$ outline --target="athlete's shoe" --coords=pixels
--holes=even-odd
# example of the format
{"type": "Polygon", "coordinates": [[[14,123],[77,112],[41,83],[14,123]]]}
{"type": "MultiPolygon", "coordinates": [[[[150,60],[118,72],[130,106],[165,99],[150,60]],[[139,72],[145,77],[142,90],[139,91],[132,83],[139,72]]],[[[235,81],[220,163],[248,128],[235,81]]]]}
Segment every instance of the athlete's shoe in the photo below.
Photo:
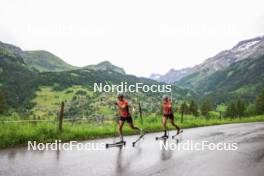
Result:
{"type": "Polygon", "coordinates": [[[164,135],[159,138],[168,138],[168,135],[165,135],[164,133],[164,135]]]}
{"type": "Polygon", "coordinates": [[[121,142],[125,141],[123,140],[123,136],[120,136],[120,142],[121,142]]]}
{"type": "Polygon", "coordinates": [[[177,132],[176,135],[177,135],[183,132],[183,130],[179,128],[178,130],[177,128],[177,132]]]}

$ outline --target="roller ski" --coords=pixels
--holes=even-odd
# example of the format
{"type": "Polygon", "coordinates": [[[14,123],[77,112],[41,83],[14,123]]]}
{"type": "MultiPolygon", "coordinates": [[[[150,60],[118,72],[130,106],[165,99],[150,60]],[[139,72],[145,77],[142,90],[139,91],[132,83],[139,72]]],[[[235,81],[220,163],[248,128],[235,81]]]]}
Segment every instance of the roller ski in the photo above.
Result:
{"type": "Polygon", "coordinates": [[[119,141],[119,142],[108,144],[106,144],[106,148],[115,147],[122,147],[126,145],[126,142],[124,141],[119,141]]]}
{"type": "Polygon", "coordinates": [[[169,136],[165,133],[164,135],[160,137],[157,137],[154,139],[159,140],[165,140],[169,138],[169,136]]]}
{"type": "Polygon", "coordinates": [[[173,140],[175,138],[182,133],[183,133],[183,130],[180,130],[176,133],[178,134],[173,135],[172,138],[173,140]]]}

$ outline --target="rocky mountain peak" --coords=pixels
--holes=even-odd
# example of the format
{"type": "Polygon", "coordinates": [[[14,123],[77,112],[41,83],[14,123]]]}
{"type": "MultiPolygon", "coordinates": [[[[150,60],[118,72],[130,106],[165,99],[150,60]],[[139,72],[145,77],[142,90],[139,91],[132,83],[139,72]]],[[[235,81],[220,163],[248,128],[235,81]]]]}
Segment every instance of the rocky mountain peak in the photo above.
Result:
{"type": "Polygon", "coordinates": [[[224,50],[220,52],[214,56],[207,59],[202,63],[191,68],[187,68],[178,70],[170,69],[166,74],[161,76],[158,80],[159,81],[164,81],[168,83],[172,83],[178,81],[183,78],[195,72],[200,72],[204,76],[210,75],[211,74],[217,71],[222,70],[228,67],[234,63],[238,62],[245,59],[256,58],[262,56],[264,53],[264,36],[261,36],[241,41],[236,45],[232,48],[228,50],[224,50]]]}

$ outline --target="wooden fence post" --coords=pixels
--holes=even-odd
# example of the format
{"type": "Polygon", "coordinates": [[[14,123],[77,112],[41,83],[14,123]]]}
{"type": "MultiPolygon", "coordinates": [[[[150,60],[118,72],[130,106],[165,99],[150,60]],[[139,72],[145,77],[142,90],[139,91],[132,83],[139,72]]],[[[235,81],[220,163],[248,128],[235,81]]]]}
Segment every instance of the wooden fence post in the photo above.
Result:
{"type": "Polygon", "coordinates": [[[143,125],[142,112],[142,110],[140,102],[138,103],[139,109],[139,113],[140,117],[141,125],[143,125]]]}
{"type": "Polygon", "coordinates": [[[182,110],[181,115],[181,123],[183,123],[184,112],[182,110]]]}
{"type": "Polygon", "coordinates": [[[59,119],[59,123],[58,128],[61,133],[62,129],[62,126],[64,114],[64,102],[62,102],[61,105],[60,114],[59,119]]]}

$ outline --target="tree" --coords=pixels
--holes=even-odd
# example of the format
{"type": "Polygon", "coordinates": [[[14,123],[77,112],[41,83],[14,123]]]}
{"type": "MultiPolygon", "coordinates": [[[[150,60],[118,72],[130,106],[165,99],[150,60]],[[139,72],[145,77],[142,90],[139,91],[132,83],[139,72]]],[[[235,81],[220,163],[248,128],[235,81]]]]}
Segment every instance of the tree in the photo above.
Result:
{"type": "Polygon", "coordinates": [[[221,105],[217,105],[216,111],[219,112],[219,118],[222,119],[222,116],[225,111],[226,111],[227,107],[225,104],[219,104],[221,105]]]}
{"type": "Polygon", "coordinates": [[[250,104],[246,107],[245,114],[247,116],[256,115],[256,105],[254,104],[250,104]]]}
{"type": "Polygon", "coordinates": [[[259,114],[264,114],[264,89],[263,89],[260,95],[256,97],[256,113],[259,114]]]}
{"type": "Polygon", "coordinates": [[[181,123],[183,123],[183,118],[184,114],[186,114],[188,110],[188,106],[187,106],[186,102],[183,102],[180,107],[181,119],[181,123]]]}
{"type": "Polygon", "coordinates": [[[225,114],[226,117],[231,117],[232,118],[236,117],[237,112],[236,114],[237,109],[236,111],[236,106],[234,102],[233,101],[230,103],[229,104],[227,107],[225,114]]]}
{"type": "Polygon", "coordinates": [[[198,106],[195,101],[192,100],[190,103],[189,108],[189,112],[196,117],[199,116],[198,107],[198,106]]]}
{"type": "Polygon", "coordinates": [[[208,118],[209,112],[211,109],[211,102],[207,99],[203,101],[201,108],[201,114],[207,118],[208,118]]]}
{"type": "Polygon", "coordinates": [[[240,119],[243,115],[244,117],[245,109],[245,105],[243,100],[239,99],[238,99],[236,103],[236,114],[240,119]]]}
{"type": "Polygon", "coordinates": [[[7,109],[6,102],[5,103],[5,98],[2,91],[0,89],[0,114],[4,113],[7,109]]]}

